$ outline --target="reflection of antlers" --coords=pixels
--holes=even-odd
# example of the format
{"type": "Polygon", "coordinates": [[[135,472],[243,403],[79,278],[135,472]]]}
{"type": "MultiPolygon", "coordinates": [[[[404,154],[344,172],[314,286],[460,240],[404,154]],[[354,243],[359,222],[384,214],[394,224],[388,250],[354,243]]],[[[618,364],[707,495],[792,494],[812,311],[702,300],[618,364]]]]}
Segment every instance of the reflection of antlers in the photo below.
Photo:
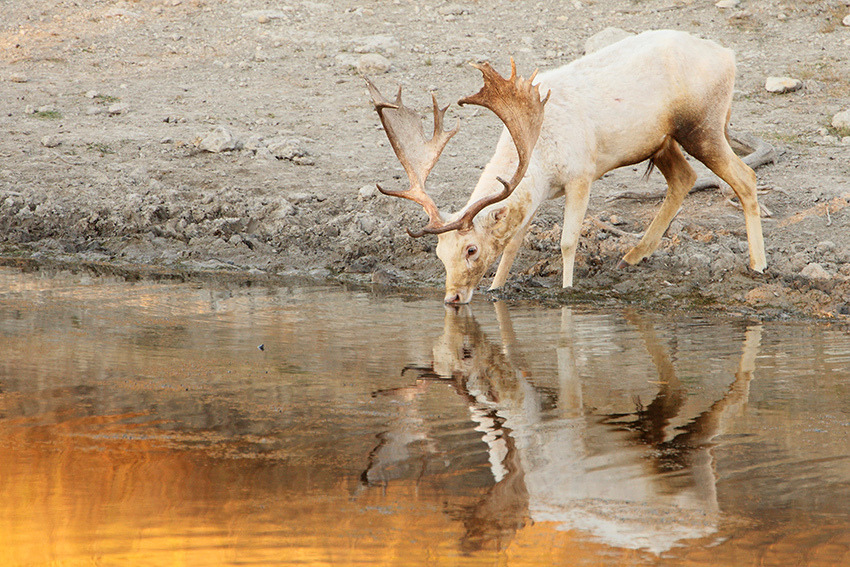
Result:
{"type": "Polygon", "coordinates": [[[415,111],[403,105],[400,86],[394,103],[387,102],[372,82],[366,79],[372,99],[393,149],[410,179],[410,189],[402,191],[386,191],[378,185],[378,190],[387,195],[409,199],[422,205],[429,217],[429,223],[422,231],[415,233],[408,231],[411,236],[421,236],[427,232],[438,230],[445,225],[433,200],[425,191],[425,183],[428,175],[437,162],[448,141],[458,131],[459,125],[449,131],[444,131],[442,125],[444,115],[448,107],[440,109],[434,95],[432,94],[434,121],[434,132],[432,138],[426,141],[420,117],[415,111]]]}
{"type": "Polygon", "coordinates": [[[411,199],[423,206],[430,219],[428,225],[418,232],[407,231],[412,236],[443,233],[453,230],[467,230],[471,228],[473,219],[483,208],[507,198],[521,181],[527,170],[532,152],[540,133],[543,119],[543,109],[550,95],[540,100],[539,86],[532,85],[536,72],[528,80],[517,76],[515,62],[511,58],[511,76],[507,79],[498,74],[487,62],[472,65],[483,73],[484,85],[477,94],[458,100],[459,105],[470,104],[482,106],[494,112],[508,128],[517,150],[518,160],[517,170],[509,182],[500,177],[496,178],[504,187],[502,191],[479,200],[472,204],[459,219],[448,224],[443,221],[434,202],[425,191],[425,181],[448,141],[459,130],[444,131],[441,126],[446,108],[440,109],[433,94],[434,136],[426,142],[419,115],[402,104],[400,88],[394,104],[384,100],[375,86],[367,78],[367,83],[375,106],[393,148],[410,179],[411,189],[404,191],[387,191],[377,186],[383,194],[411,199]]]}

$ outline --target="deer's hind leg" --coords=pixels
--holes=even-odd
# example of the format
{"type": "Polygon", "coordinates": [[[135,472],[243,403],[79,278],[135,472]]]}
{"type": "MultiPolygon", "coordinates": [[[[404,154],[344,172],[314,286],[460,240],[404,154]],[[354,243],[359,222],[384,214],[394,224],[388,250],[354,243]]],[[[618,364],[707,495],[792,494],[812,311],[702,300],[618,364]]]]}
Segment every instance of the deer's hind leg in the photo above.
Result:
{"type": "Polygon", "coordinates": [[[703,140],[685,146],[686,151],[700,161],[725,182],[729,184],[739,199],[744,212],[748,241],[750,268],[757,272],[762,272],[766,267],[766,263],[759,207],[757,200],[755,172],[734,153],[727,138],[725,130],[718,130],[715,134],[703,140]]]}
{"type": "Polygon", "coordinates": [[[653,163],[664,176],[668,186],[667,193],[661,207],[638,244],[627,253],[620,262],[619,267],[636,264],[656,250],[664,233],[679,210],[685,197],[695,183],[697,176],[693,169],[687,161],[680,146],[673,138],[668,136],[664,141],[661,147],[651,158],[653,163]]]}

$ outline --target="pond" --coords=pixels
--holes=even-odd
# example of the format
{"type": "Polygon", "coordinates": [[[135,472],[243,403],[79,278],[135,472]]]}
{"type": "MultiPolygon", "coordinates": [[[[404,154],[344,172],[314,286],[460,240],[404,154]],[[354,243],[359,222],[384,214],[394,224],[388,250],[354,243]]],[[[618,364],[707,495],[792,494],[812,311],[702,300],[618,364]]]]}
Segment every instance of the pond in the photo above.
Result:
{"type": "Polygon", "coordinates": [[[443,307],[439,292],[418,296],[290,285],[134,282],[61,273],[26,273],[0,268],[0,547],[5,565],[291,565],[850,565],[850,333],[823,322],[764,322],[677,313],[493,303],[480,299],[459,310],[443,307]]]}

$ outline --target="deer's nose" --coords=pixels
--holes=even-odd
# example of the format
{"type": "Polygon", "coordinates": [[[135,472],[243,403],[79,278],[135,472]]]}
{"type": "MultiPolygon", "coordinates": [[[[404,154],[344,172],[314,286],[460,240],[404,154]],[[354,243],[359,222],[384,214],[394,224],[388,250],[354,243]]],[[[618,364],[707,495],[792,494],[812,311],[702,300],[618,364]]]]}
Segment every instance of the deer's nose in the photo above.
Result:
{"type": "Polygon", "coordinates": [[[444,300],[446,304],[458,305],[461,304],[466,304],[470,302],[472,295],[472,290],[468,291],[464,289],[461,289],[457,291],[449,291],[446,295],[444,300]]]}

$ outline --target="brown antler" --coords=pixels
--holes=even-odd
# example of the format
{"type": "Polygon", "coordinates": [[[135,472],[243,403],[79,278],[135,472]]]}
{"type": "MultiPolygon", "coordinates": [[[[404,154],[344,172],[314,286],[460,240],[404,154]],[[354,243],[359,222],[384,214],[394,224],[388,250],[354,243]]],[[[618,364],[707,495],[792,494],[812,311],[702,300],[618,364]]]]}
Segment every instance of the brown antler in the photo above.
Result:
{"type": "Polygon", "coordinates": [[[408,176],[410,181],[410,186],[408,190],[395,191],[385,190],[377,184],[377,188],[385,195],[406,198],[422,205],[429,217],[429,222],[420,232],[407,231],[412,236],[417,237],[439,229],[445,224],[434,201],[425,191],[425,183],[429,174],[449,140],[459,130],[459,125],[449,131],[443,130],[443,119],[448,106],[440,109],[435,97],[432,93],[434,121],[434,132],[431,140],[426,140],[419,114],[402,104],[400,86],[394,103],[388,102],[369,79],[365,79],[373,102],[392,147],[408,176]]]}
{"type": "Polygon", "coordinates": [[[517,77],[515,61],[511,57],[511,76],[507,79],[498,74],[488,62],[472,65],[483,73],[484,85],[477,94],[458,100],[458,105],[473,104],[483,106],[494,112],[508,128],[516,147],[519,160],[517,169],[509,182],[497,177],[504,187],[499,193],[481,199],[470,205],[460,219],[440,227],[439,232],[456,229],[464,230],[471,228],[473,218],[485,207],[505,199],[510,195],[525,175],[533,149],[539,136],[542,125],[544,106],[549,98],[551,91],[541,101],[538,85],[531,85],[538,72],[536,70],[528,80],[517,77]]]}

